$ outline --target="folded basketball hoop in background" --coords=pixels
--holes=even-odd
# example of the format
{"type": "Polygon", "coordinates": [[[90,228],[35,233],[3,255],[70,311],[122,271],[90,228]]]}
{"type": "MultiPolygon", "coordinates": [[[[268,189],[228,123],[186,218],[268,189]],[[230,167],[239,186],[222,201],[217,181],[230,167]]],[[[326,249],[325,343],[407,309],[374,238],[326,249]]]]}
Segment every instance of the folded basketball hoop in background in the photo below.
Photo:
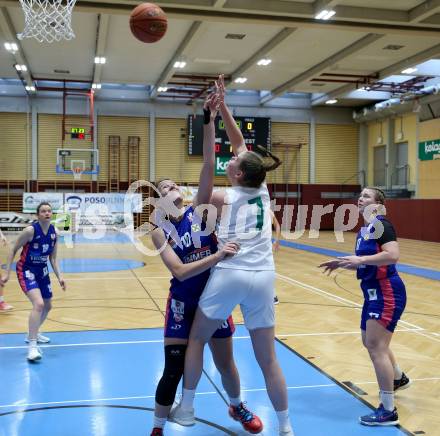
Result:
{"type": "Polygon", "coordinates": [[[77,0],[19,0],[23,9],[25,18],[25,26],[23,32],[16,35],[20,40],[26,38],[34,38],[40,42],[46,42],[50,43],[55,41],[59,41],[63,39],[69,40],[75,37],[71,24],[72,10],[77,0]]]}

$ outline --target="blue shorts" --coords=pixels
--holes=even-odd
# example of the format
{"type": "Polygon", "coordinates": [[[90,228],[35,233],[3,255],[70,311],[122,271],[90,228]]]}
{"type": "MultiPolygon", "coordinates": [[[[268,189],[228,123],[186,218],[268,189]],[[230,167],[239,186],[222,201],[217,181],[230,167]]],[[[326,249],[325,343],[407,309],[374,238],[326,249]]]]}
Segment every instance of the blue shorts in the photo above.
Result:
{"type": "Polygon", "coordinates": [[[406,305],[406,292],[404,283],[398,275],[387,278],[371,281],[362,281],[361,286],[364,296],[364,303],[362,311],[361,324],[360,326],[362,330],[366,330],[366,324],[368,319],[375,319],[385,328],[391,332],[394,332],[398,321],[401,317],[406,305]]]}
{"type": "Polygon", "coordinates": [[[51,287],[50,278],[47,267],[35,269],[36,268],[31,269],[23,265],[24,264],[17,263],[16,268],[17,275],[19,283],[24,293],[36,288],[40,289],[41,294],[43,299],[48,299],[52,298],[52,292],[51,287]]]}
{"type": "MultiPolygon", "coordinates": [[[[165,321],[164,332],[164,336],[172,338],[188,339],[198,305],[198,302],[190,301],[183,301],[186,300],[178,296],[178,299],[170,293],[167,301],[165,321]]],[[[230,315],[224,322],[220,328],[216,330],[212,337],[215,338],[224,338],[231,337],[236,329],[231,316],[230,315]]]]}

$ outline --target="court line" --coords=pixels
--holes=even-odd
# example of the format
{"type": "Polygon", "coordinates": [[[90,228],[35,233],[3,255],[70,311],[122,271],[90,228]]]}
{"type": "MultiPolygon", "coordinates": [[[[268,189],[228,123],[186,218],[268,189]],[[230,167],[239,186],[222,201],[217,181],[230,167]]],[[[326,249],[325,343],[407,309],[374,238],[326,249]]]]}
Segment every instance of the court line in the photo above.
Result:
{"type": "MultiPolygon", "coordinates": [[[[332,300],[355,306],[360,309],[363,306],[353,301],[336,295],[318,288],[296,280],[290,277],[283,275],[279,273],[276,273],[276,276],[285,281],[289,283],[295,284],[305,289],[313,292],[319,295],[323,296],[332,300]]],[[[427,330],[421,327],[407,321],[401,320],[399,322],[413,328],[412,332],[437,342],[440,342],[440,339],[421,332],[427,330]]]]}
{"type": "MultiPolygon", "coordinates": [[[[106,398],[92,399],[70,400],[49,402],[27,403],[20,403],[0,405],[0,408],[10,408],[17,407],[21,408],[37,406],[42,406],[62,404],[85,403],[96,402],[117,401],[126,400],[149,399],[155,398],[155,395],[147,395],[145,396],[114,397],[106,398]]],[[[330,387],[339,387],[334,383],[327,384],[307,385],[289,386],[286,388],[290,390],[295,389],[312,389],[330,387]]],[[[241,389],[241,392],[253,392],[266,391],[266,388],[256,388],[252,389],[241,389]]],[[[205,392],[196,392],[196,395],[213,395],[219,393],[216,391],[209,391],[205,392]]]]}
{"type": "MultiPolygon", "coordinates": [[[[164,339],[154,339],[152,340],[122,341],[112,341],[102,342],[82,343],[58,344],[42,344],[38,346],[41,348],[54,348],[71,347],[92,346],[115,345],[145,344],[152,343],[163,343],[164,339]]],[[[314,336],[343,335],[359,335],[359,331],[354,332],[328,332],[306,333],[276,334],[276,338],[280,338],[291,337],[314,336]]],[[[22,345],[18,346],[0,346],[0,350],[19,349],[27,349],[29,345],[22,345]]],[[[250,335],[245,335],[243,336],[233,336],[233,340],[250,339],[250,335]]],[[[396,331],[406,332],[419,331],[415,329],[408,329],[402,330],[396,329],[396,331]]]]}
{"type": "MultiPolygon", "coordinates": [[[[39,344],[38,347],[41,348],[60,348],[67,347],[65,348],[74,347],[94,346],[117,345],[128,345],[141,344],[158,343],[162,343],[165,341],[162,339],[155,339],[153,340],[149,340],[127,341],[116,341],[84,343],[57,344],[39,344]]],[[[4,346],[0,347],[0,350],[21,349],[26,349],[30,346],[26,345],[19,346],[4,346]]],[[[250,336],[238,336],[233,339],[250,339],[250,336]]]]}
{"type": "MultiPolygon", "coordinates": [[[[431,377],[427,378],[410,378],[411,382],[415,382],[432,381],[436,381],[440,380],[440,377],[431,377]]],[[[377,385],[377,381],[366,381],[362,382],[353,382],[353,384],[358,385],[362,385],[373,384],[377,385]]]]}
{"type": "MultiPolygon", "coordinates": [[[[313,336],[319,336],[340,335],[360,335],[360,331],[354,331],[352,332],[336,332],[314,333],[304,333],[282,334],[276,334],[276,338],[289,337],[313,336]]],[[[419,331],[421,330],[417,328],[411,329],[397,329],[396,327],[395,332],[408,332],[419,331]]]]}
{"type": "MultiPolygon", "coordinates": [[[[128,280],[149,279],[170,279],[173,277],[171,276],[140,276],[136,278],[137,277],[127,276],[123,276],[119,277],[85,277],[75,278],[67,277],[66,280],[67,282],[76,281],[87,281],[100,280],[98,281],[107,280],[128,280]]],[[[93,272],[96,273],[100,273],[98,272],[93,272]]],[[[71,273],[67,273],[65,274],[69,274],[71,273]]]]}
{"type": "MultiPolygon", "coordinates": [[[[127,400],[150,399],[155,398],[155,395],[144,395],[142,396],[114,397],[93,399],[69,400],[48,402],[26,403],[17,403],[0,405],[0,408],[16,408],[14,407],[23,408],[37,406],[43,406],[65,404],[87,403],[94,402],[99,402],[116,401],[127,400]]],[[[326,384],[306,385],[288,386],[287,390],[300,389],[312,389],[330,387],[340,387],[335,383],[330,383],[326,384]]],[[[433,381],[440,380],[440,377],[427,378],[411,379],[411,381],[433,381]]],[[[266,391],[266,388],[255,388],[251,389],[242,389],[241,392],[257,392],[266,391]]],[[[218,393],[215,391],[209,391],[205,392],[196,392],[196,395],[214,395],[218,393]]],[[[367,381],[365,382],[354,382],[355,385],[377,384],[377,381],[367,381]]]]}

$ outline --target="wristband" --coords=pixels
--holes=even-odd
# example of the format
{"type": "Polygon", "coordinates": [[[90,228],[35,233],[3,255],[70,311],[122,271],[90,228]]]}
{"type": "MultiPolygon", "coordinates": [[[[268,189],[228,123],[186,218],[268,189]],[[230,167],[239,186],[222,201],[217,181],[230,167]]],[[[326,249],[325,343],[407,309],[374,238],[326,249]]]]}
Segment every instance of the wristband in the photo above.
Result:
{"type": "Polygon", "coordinates": [[[210,123],[211,119],[211,112],[209,108],[205,109],[206,108],[203,108],[204,116],[204,123],[205,125],[210,123]]]}

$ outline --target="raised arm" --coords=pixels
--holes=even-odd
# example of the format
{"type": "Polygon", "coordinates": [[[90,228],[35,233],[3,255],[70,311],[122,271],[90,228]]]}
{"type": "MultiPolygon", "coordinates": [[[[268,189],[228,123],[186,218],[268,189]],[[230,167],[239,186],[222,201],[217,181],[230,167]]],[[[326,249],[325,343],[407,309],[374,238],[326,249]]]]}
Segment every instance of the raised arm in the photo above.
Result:
{"type": "Polygon", "coordinates": [[[193,206],[196,207],[201,204],[208,204],[212,194],[215,162],[215,126],[214,121],[216,116],[220,98],[218,94],[212,93],[206,100],[204,106],[203,149],[203,163],[200,175],[198,192],[193,202],[193,206]]]}
{"type": "MultiPolygon", "coordinates": [[[[202,259],[184,265],[169,244],[166,244],[165,248],[159,253],[164,263],[174,277],[180,281],[182,281],[195,276],[209,269],[225,257],[234,255],[238,250],[238,245],[233,243],[227,243],[222,249],[215,253],[202,259]]],[[[159,250],[165,245],[165,236],[162,229],[158,228],[152,232],[152,240],[157,250],[159,250]]]]}
{"type": "MultiPolygon", "coordinates": [[[[226,132],[231,143],[232,149],[234,154],[237,155],[242,152],[247,151],[243,136],[232,115],[229,109],[223,99],[222,100],[219,107],[222,118],[225,126],[226,132]]],[[[220,91],[224,94],[224,82],[223,75],[221,75],[218,82],[220,91]]]]}

